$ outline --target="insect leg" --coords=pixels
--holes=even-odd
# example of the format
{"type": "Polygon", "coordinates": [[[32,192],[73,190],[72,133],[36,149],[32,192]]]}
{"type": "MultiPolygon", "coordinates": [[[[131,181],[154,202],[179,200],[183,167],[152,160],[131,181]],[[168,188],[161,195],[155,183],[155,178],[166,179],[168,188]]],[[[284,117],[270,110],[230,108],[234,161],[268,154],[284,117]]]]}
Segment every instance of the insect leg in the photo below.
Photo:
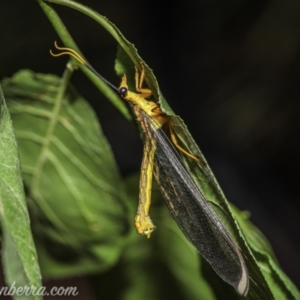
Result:
{"type": "MultiPolygon", "coordinates": [[[[140,182],[139,203],[136,217],[135,218],[135,226],[139,234],[145,235],[149,238],[151,234],[155,229],[155,227],[149,215],[150,207],[151,203],[152,187],[153,173],[155,152],[156,150],[155,141],[151,137],[151,136],[141,119],[141,125],[144,132],[144,149],[141,169],[140,182]]],[[[136,113],[138,117],[138,109],[136,109],[136,113]]]]}
{"type": "Polygon", "coordinates": [[[145,75],[145,71],[143,63],[141,63],[141,67],[142,69],[140,75],[138,70],[135,66],[135,83],[136,91],[138,91],[140,93],[143,98],[147,98],[151,96],[152,95],[152,91],[150,89],[146,88],[142,88],[142,83],[143,85],[145,75]]]}
{"type": "Polygon", "coordinates": [[[168,122],[169,132],[170,130],[170,136],[172,141],[174,145],[178,150],[186,155],[191,158],[197,161],[197,162],[201,162],[199,158],[196,156],[190,153],[183,148],[179,145],[177,140],[176,135],[172,126],[170,122],[168,122]]]}

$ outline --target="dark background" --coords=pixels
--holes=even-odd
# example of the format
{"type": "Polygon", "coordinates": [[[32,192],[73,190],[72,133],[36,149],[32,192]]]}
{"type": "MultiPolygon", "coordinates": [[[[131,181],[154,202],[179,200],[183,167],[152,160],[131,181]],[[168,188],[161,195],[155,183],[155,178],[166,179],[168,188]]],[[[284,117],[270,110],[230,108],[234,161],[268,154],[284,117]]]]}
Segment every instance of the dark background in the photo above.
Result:
{"type": "MultiPolygon", "coordinates": [[[[116,24],[128,40],[135,44],[141,56],[154,71],[163,93],[173,110],[182,117],[208,160],[228,199],[240,208],[251,212],[251,219],[263,232],[271,243],[283,269],[296,284],[300,287],[299,225],[300,199],[299,195],[300,143],[300,104],[300,0],[283,1],[201,0],[173,1],[171,6],[168,2],[140,1],[82,0],[81,2],[93,8],[116,24]]],[[[53,58],[48,54],[58,36],[35,0],[12,0],[0,2],[0,78],[11,75],[19,69],[29,68],[37,72],[62,74],[66,60],[53,58]]],[[[112,145],[117,161],[124,176],[139,170],[141,160],[142,146],[134,124],[129,124],[108,101],[104,100],[83,75],[77,72],[72,80],[78,89],[90,102],[95,107],[104,131],[112,145]]],[[[83,15],[64,7],[55,6],[82,51],[96,69],[117,86],[120,82],[113,69],[116,49],[116,43],[107,32],[83,15]]]]}

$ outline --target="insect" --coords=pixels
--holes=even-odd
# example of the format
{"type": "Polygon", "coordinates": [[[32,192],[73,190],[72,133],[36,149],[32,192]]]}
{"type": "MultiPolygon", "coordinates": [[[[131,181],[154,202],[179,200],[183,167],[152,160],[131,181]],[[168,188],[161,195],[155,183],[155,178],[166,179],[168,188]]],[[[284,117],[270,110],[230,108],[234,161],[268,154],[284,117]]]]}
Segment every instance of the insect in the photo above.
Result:
{"type": "MultiPolygon", "coordinates": [[[[246,296],[249,288],[249,277],[245,261],[239,248],[229,231],[225,227],[202,190],[191,175],[191,171],[183,161],[182,156],[186,157],[191,165],[195,168],[205,169],[206,162],[198,155],[185,148],[180,142],[174,129],[173,119],[163,112],[159,104],[148,100],[152,93],[150,89],[142,87],[145,76],[145,69],[141,63],[141,72],[135,69],[135,92],[129,91],[126,74],[122,76],[119,89],[105,79],[82,57],[72,49],[64,47],[59,47],[55,42],[55,47],[62,52],[56,54],[49,50],[52,56],[70,55],[94,73],[120,94],[122,98],[131,104],[135,116],[141,127],[144,138],[144,151],[141,168],[139,201],[137,213],[135,219],[135,226],[139,234],[149,237],[155,228],[149,214],[151,201],[152,181],[154,176],[170,211],[180,228],[188,239],[209,263],[217,274],[225,281],[234,287],[240,295],[246,296]]],[[[216,183],[207,176],[207,182],[216,189],[220,189],[216,183]]]]}

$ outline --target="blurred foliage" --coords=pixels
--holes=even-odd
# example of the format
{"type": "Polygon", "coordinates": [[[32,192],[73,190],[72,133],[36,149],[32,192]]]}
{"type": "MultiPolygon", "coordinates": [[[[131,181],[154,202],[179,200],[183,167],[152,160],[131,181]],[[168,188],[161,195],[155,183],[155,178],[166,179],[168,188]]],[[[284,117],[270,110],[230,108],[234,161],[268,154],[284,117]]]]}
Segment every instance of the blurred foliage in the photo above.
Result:
{"type": "Polygon", "coordinates": [[[3,81],[3,87],[9,106],[18,142],[23,174],[24,183],[27,190],[27,198],[37,245],[40,251],[39,256],[43,274],[47,277],[69,276],[75,273],[82,273],[105,269],[114,264],[120,254],[122,242],[122,237],[126,236],[129,226],[126,212],[127,208],[124,202],[124,190],[109,147],[105,138],[101,132],[95,115],[84,99],[80,97],[72,87],[68,87],[70,77],[72,72],[67,69],[62,80],[56,76],[37,74],[27,70],[18,72],[12,79],[3,81]],[[96,258],[103,263],[95,264],[96,258]]]}

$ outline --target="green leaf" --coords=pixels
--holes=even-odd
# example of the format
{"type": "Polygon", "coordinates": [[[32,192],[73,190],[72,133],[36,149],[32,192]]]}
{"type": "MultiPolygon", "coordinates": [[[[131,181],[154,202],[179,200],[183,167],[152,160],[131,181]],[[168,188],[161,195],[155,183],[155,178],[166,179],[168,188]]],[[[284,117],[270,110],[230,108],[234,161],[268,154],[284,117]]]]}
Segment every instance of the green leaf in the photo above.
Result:
{"type": "Polygon", "coordinates": [[[233,206],[230,207],[234,213],[235,218],[237,219],[246,239],[247,242],[254,255],[259,266],[262,271],[275,298],[276,299],[300,299],[300,294],[296,287],[286,275],[280,268],[274,254],[272,249],[269,243],[260,231],[249,221],[248,217],[248,213],[241,213],[238,209],[233,206]]]}
{"type": "MultiPolygon", "coordinates": [[[[98,277],[95,281],[95,285],[99,287],[99,282],[106,282],[98,290],[97,295],[99,299],[104,298],[128,300],[153,299],[167,299],[172,298],[177,300],[216,299],[211,289],[200,273],[199,257],[196,250],[186,239],[183,235],[164,204],[160,191],[155,187],[153,193],[153,198],[154,204],[151,209],[151,214],[156,225],[157,229],[149,239],[142,237],[133,229],[117,268],[105,276],[98,277]],[[109,283],[118,281],[118,289],[111,289],[109,283]]],[[[139,174],[126,178],[125,182],[127,190],[127,198],[126,202],[130,204],[130,209],[129,214],[133,220],[136,212],[139,190],[138,186],[139,180],[139,174]]]]}
{"type": "Polygon", "coordinates": [[[30,229],[30,224],[23,187],[17,145],[9,114],[2,91],[0,86],[0,159],[0,218],[3,238],[2,239],[2,257],[6,282],[9,288],[12,287],[13,299],[40,299],[40,297],[32,294],[28,296],[22,295],[21,291],[19,296],[13,293],[13,288],[32,287],[38,289],[41,287],[41,276],[35,247],[30,229]]]}
{"type": "MultiPolygon", "coordinates": [[[[189,133],[183,121],[177,116],[173,112],[165,100],[160,90],[156,79],[152,71],[138,54],[134,45],[128,42],[116,26],[105,18],[89,8],[76,2],[68,0],[47,0],[50,2],[64,5],[79,11],[85,14],[93,19],[103,26],[117,41],[121,50],[118,54],[118,58],[116,64],[116,69],[119,74],[125,72],[128,78],[133,78],[134,65],[141,70],[140,62],[144,63],[146,74],[145,78],[148,86],[152,91],[154,100],[158,102],[163,110],[168,116],[180,144],[189,152],[199,157],[202,163],[197,164],[186,156],[182,154],[182,159],[188,171],[207,199],[216,213],[226,226],[238,244],[243,254],[248,268],[250,280],[250,289],[247,299],[274,299],[277,293],[276,288],[272,284],[266,273],[262,270],[263,266],[259,264],[260,258],[260,254],[254,251],[248,244],[231,210],[226,198],[200,150],[189,133]]],[[[277,277],[280,275],[277,269],[277,277]]],[[[274,271],[275,273],[275,267],[273,266],[274,271]]]]}
{"type": "MultiPolygon", "coordinates": [[[[202,163],[200,167],[194,161],[189,159],[184,155],[181,156],[189,172],[199,186],[200,190],[204,193],[207,200],[211,202],[212,207],[234,237],[242,251],[247,264],[250,280],[250,289],[247,299],[273,299],[273,291],[271,292],[270,287],[267,283],[266,278],[262,272],[260,266],[257,262],[255,255],[256,253],[251,251],[231,211],[228,203],[204,156],[189,133],[185,124],[179,117],[175,115],[166,102],[159,89],[158,84],[152,71],[147,66],[139,56],[134,46],[125,39],[119,30],[115,30],[113,34],[118,36],[119,47],[118,56],[116,64],[116,70],[122,72],[126,71],[128,78],[133,78],[132,73],[133,70],[129,61],[131,59],[133,63],[142,62],[145,66],[147,83],[154,93],[154,98],[158,98],[158,102],[170,118],[170,121],[177,137],[187,150],[200,158],[202,163]]],[[[111,23],[109,23],[110,31],[116,27],[111,23]]]]}
{"type": "Polygon", "coordinates": [[[127,208],[124,202],[124,189],[110,148],[100,129],[94,112],[85,100],[69,85],[70,71],[67,69],[62,79],[52,75],[35,74],[29,70],[20,71],[10,79],[6,79],[3,83],[4,90],[8,100],[18,142],[28,201],[43,274],[49,277],[54,277],[102,271],[112,266],[117,260],[122,250],[122,246],[126,238],[128,229],[127,208]]]}
{"type": "MultiPolygon", "coordinates": [[[[217,276],[209,265],[197,255],[197,251],[187,240],[177,226],[170,214],[162,204],[163,199],[156,185],[153,191],[153,203],[151,211],[152,218],[157,228],[149,240],[143,240],[134,232],[131,236],[130,243],[125,249],[122,259],[123,275],[127,284],[125,299],[140,299],[149,295],[149,299],[162,299],[175,290],[176,299],[269,299],[261,296],[257,297],[250,293],[246,298],[237,295],[235,291],[217,276]],[[159,285],[164,281],[164,289],[159,285]]],[[[230,205],[259,267],[268,283],[275,299],[300,299],[299,291],[280,268],[275,258],[271,247],[266,239],[262,234],[248,219],[248,214],[240,211],[230,205]]],[[[131,218],[134,218],[138,194],[138,188],[139,180],[138,176],[132,176],[126,180],[128,196],[128,201],[131,205],[131,218]]]]}
{"type": "MultiPolygon", "coordinates": [[[[250,299],[255,299],[259,298],[264,299],[273,299],[273,297],[269,287],[255,259],[240,230],[236,221],[233,216],[226,198],[225,197],[204,156],[196,144],[183,121],[178,116],[170,115],[170,121],[178,139],[187,151],[200,158],[202,164],[198,164],[193,160],[189,159],[186,155],[181,154],[182,159],[189,173],[204,194],[206,199],[211,202],[211,205],[215,212],[235,239],[241,249],[246,262],[251,282],[248,297],[250,299]]],[[[118,68],[122,68],[130,72],[128,58],[124,53],[123,49],[119,48],[118,55],[118,68]]],[[[220,283],[217,283],[217,290],[220,283]]]]}

